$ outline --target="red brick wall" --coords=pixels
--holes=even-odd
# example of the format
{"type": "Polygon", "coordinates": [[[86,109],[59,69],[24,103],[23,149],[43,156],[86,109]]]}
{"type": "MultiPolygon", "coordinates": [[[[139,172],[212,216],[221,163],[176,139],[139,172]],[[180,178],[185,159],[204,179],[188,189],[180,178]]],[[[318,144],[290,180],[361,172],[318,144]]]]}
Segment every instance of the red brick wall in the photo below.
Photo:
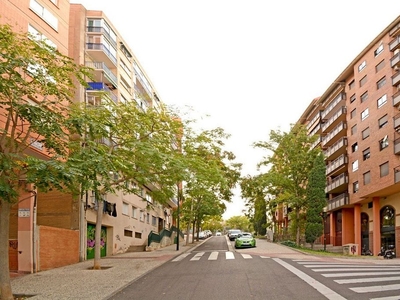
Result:
{"type": "Polygon", "coordinates": [[[78,263],[79,261],[79,230],[72,230],[43,226],[39,226],[39,251],[38,270],[41,271],[78,263]]]}

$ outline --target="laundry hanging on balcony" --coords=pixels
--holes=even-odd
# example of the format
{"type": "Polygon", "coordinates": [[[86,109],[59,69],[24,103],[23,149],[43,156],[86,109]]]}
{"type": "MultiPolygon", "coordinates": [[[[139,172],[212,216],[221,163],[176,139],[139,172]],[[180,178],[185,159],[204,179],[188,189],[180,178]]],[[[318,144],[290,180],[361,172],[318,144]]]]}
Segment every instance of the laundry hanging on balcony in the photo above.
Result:
{"type": "Polygon", "coordinates": [[[107,201],[104,200],[103,211],[103,213],[109,214],[110,216],[117,217],[116,205],[115,203],[111,203],[107,201]]]}

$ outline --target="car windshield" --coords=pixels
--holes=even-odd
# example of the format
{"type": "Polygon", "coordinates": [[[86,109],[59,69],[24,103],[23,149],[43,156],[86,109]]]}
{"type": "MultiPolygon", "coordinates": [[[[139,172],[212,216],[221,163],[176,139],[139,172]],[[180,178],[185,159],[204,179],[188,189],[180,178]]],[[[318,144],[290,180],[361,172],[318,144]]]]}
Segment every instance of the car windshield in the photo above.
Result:
{"type": "Polygon", "coordinates": [[[239,237],[247,238],[251,238],[252,237],[251,233],[241,233],[240,235],[239,233],[239,237]]]}
{"type": "Polygon", "coordinates": [[[234,234],[238,234],[242,231],[238,230],[233,230],[229,233],[234,234]]]}

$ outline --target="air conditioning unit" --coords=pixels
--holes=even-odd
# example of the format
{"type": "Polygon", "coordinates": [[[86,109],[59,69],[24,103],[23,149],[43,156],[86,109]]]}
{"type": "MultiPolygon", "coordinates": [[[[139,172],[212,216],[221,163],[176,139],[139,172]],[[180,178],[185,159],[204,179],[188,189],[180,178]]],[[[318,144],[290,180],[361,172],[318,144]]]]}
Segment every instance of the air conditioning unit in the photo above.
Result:
{"type": "Polygon", "coordinates": [[[394,71],[399,71],[400,67],[397,65],[395,66],[394,67],[394,71]]]}

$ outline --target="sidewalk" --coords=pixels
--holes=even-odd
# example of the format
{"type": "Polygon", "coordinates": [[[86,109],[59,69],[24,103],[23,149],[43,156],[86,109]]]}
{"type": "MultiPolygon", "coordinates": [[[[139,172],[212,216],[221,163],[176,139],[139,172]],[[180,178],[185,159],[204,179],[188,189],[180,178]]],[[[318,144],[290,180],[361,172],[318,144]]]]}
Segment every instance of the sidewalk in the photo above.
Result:
{"type": "Polygon", "coordinates": [[[133,281],[166,262],[175,257],[198,246],[202,242],[197,242],[187,245],[187,247],[184,242],[179,245],[179,250],[176,250],[176,245],[173,245],[149,252],[133,252],[102,258],[101,263],[102,270],[92,270],[93,264],[93,260],[82,262],[76,264],[36,273],[11,278],[12,291],[14,295],[18,296],[24,299],[23,296],[29,296],[28,300],[71,299],[81,299],[92,300],[107,299],[115,293],[128,285],[133,281]]]}

